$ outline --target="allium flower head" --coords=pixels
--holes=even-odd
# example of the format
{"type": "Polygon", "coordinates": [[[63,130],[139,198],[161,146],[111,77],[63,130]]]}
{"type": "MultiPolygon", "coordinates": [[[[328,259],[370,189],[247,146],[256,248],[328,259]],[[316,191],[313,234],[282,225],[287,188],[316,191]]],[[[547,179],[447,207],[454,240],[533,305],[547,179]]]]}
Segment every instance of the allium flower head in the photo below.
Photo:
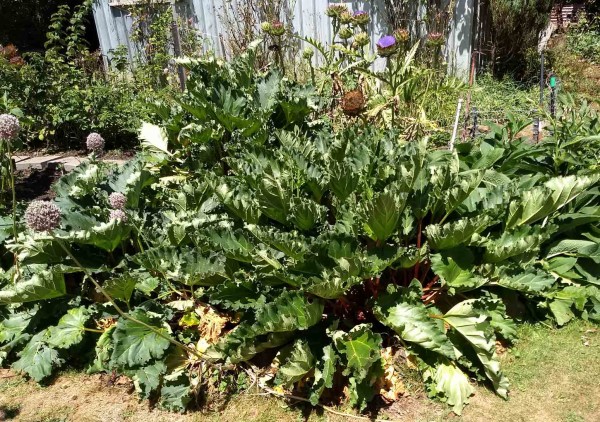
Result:
{"type": "Polygon", "coordinates": [[[358,10],[354,12],[353,19],[354,23],[361,26],[367,25],[370,21],[370,17],[368,13],[362,10],[358,10]]]}
{"type": "Polygon", "coordinates": [[[41,232],[45,231],[49,231],[56,228],[60,225],[61,216],[60,209],[53,202],[36,200],[30,203],[25,212],[25,219],[27,226],[33,230],[41,232]]]}
{"type": "Polygon", "coordinates": [[[14,140],[17,136],[20,130],[20,124],[18,118],[10,114],[0,114],[0,140],[9,141],[14,140]]]}
{"type": "Polygon", "coordinates": [[[119,209],[115,209],[110,211],[110,213],[109,217],[110,221],[116,221],[125,223],[129,220],[126,214],[123,210],[119,209]]]}
{"type": "Polygon", "coordinates": [[[101,135],[97,133],[90,133],[87,138],[86,141],[86,145],[88,150],[98,153],[102,152],[104,148],[105,142],[101,135]]]}
{"type": "Polygon", "coordinates": [[[114,192],[109,195],[108,200],[111,207],[112,208],[116,210],[122,210],[124,209],[127,202],[127,199],[125,195],[121,193],[117,192],[114,192]]]}
{"type": "Polygon", "coordinates": [[[397,49],[397,45],[395,37],[391,35],[388,35],[381,38],[377,43],[377,50],[379,55],[383,57],[387,57],[393,54],[397,49]]]}

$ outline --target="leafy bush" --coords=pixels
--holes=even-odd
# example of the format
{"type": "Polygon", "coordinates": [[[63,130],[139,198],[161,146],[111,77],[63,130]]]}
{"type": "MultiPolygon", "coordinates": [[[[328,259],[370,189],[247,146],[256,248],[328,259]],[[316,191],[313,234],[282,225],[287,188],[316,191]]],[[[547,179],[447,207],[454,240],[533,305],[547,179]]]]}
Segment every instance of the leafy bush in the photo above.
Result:
{"type": "Polygon", "coordinates": [[[162,90],[148,89],[144,83],[132,83],[124,73],[106,73],[101,69],[98,55],[88,51],[84,35],[84,23],[92,2],[88,1],[72,10],[63,5],[53,16],[44,53],[27,53],[23,57],[12,51],[11,56],[0,54],[0,94],[5,95],[28,116],[24,139],[28,147],[46,146],[57,149],[79,148],[86,134],[93,131],[103,133],[110,148],[131,148],[136,143],[136,133],[143,119],[147,119],[149,114],[148,102],[163,96],[162,90]]]}
{"type": "Polygon", "coordinates": [[[584,14],[579,17],[578,23],[573,27],[569,28],[567,35],[567,45],[570,50],[581,57],[593,63],[600,63],[600,17],[591,15],[588,17],[584,14]]]}
{"type": "Polygon", "coordinates": [[[590,108],[575,128],[565,117],[555,121],[554,137],[535,145],[516,138],[518,121],[494,129],[478,144],[461,144],[453,151],[428,149],[426,140],[404,143],[393,132],[356,121],[334,130],[311,86],[301,86],[282,77],[277,71],[256,72],[252,49],[229,64],[214,60],[186,62],[190,72],[188,91],[176,110],[158,106],[155,112],[165,118],[161,127],[145,123],[140,135],[145,149],[121,169],[92,159],[53,186],[63,222],[55,231],[36,233],[22,226],[17,239],[6,232],[0,240],[17,261],[8,260],[0,279],[0,361],[40,382],[66,363],[86,364],[89,371],[114,371],[130,376],[141,396],[156,398],[167,409],[183,410],[208,387],[212,374],[249,362],[270,366],[262,380],[318,403],[325,391],[337,393],[347,384],[351,403],[362,409],[378,394],[394,397],[390,355],[401,349],[420,369],[431,396],[444,400],[459,414],[472,392],[469,376],[488,383],[503,398],[509,389],[496,354],[496,341],[515,339],[515,322],[507,309],[527,308],[537,316],[553,316],[560,326],[577,316],[600,320],[600,301],[598,257],[599,181],[596,158],[577,152],[582,145],[597,154],[597,117],[590,108]],[[109,209],[116,192],[127,196],[124,214],[109,209]]]}

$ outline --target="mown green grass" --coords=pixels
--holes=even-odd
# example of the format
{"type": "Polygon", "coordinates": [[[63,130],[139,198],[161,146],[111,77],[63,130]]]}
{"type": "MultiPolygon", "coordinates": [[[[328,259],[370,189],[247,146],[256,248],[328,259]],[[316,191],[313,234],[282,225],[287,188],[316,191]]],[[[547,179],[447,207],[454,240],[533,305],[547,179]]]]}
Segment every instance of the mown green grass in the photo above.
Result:
{"type": "MultiPolygon", "coordinates": [[[[560,329],[541,324],[520,326],[519,332],[521,340],[501,357],[504,369],[511,382],[511,393],[508,401],[499,398],[483,386],[479,386],[469,405],[464,410],[461,418],[451,414],[449,408],[426,399],[413,380],[406,380],[412,395],[378,412],[377,417],[383,419],[409,421],[469,421],[596,422],[600,420],[600,326],[579,320],[560,329]]],[[[350,419],[298,404],[286,402],[254,390],[231,398],[220,412],[193,413],[183,416],[170,414],[150,408],[147,402],[139,402],[122,387],[108,387],[97,380],[79,373],[69,372],[62,375],[48,387],[42,387],[18,377],[0,378],[0,408],[6,420],[47,422],[54,421],[90,421],[113,420],[154,422],[163,421],[251,422],[342,421],[350,419]]],[[[339,411],[350,411],[346,408],[339,411]]]]}

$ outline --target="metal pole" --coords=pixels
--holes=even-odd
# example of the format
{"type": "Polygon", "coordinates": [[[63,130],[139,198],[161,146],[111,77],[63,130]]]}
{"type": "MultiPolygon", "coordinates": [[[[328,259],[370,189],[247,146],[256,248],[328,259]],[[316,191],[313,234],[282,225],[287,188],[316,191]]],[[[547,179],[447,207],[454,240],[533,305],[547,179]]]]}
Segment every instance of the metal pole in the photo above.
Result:
{"type": "MultiPolygon", "coordinates": [[[[178,26],[178,18],[175,3],[176,0],[171,0],[172,22],[172,33],[174,45],[174,49],[175,57],[178,58],[182,56],[181,42],[180,37],[178,26]]],[[[186,77],[184,69],[182,65],[177,65],[178,74],[179,78],[181,91],[185,91],[186,77]]]]}
{"type": "Polygon", "coordinates": [[[550,109],[551,115],[553,119],[556,117],[556,77],[553,73],[550,76],[550,86],[551,90],[550,105],[550,109]]]}
{"type": "Polygon", "coordinates": [[[452,137],[449,144],[449,149],[451,152],[454,148],[454,145],[457,133],[458,126],[459,122],[461,107],[462,109],[463,99],[461,98],[460,97],[457,107],[454,124],[452,137]]]}
{"type": "Polygon", "coordinates": [[[535,124],[533,133],[535,142],[539,142],[540,137],[541,121],[540,115],[542,111],[543,107],[544,99],[544,53],[542,50],[540,53],[540,81],[539,79],[540,92],[539,109],[535,120],[535,124]]]}
{"type": "Polygon", "coordinates": [[[472,113],[473,121],[473,125],[471,129],[471,139],[473,139],[474,140],[477,135],[478,125],[478,112],[476,107],[473,107],[472,113]]]}

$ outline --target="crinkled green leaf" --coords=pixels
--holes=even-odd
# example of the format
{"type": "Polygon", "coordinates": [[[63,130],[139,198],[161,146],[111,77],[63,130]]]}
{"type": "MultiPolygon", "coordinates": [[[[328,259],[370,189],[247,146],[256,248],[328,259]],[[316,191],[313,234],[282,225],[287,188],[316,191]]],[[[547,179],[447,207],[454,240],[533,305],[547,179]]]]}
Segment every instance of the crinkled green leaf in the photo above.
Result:
{"type": "Polygon", "coordinates": [[[13,370],[26,373],[35,381],[40,382],[52,374],[54,368],[60,367],[63,361],[59,357],[58,351],[49,346],[46,342],[46,332],[42,331],[31,338],[29,342],[22,351],[18,354],[19,359],[13,363],[12,368],[13,370]]]}
{"type": "Polygon", "coordinates": [[[10,287],[0,291],[0,303],[19,303],[30,302],[61,297],[66,294],[66,288],[64,274],[56,268],[45,270],[39,270],[31,275],[25,280],[20,280],[10,287]]]}
{"type": "Polygon", "coordinates": [[[292,347],[287,353],[280,352],[279,359],[282,363],[279,368],[277,374],[277,382],[288,387],[304,378],[315,367],[315,359],[306,341],[302,340],[297,340],[292,347]]]}
{"type": "Polygon", "coordinates": [[[311,389],[310,398],[311,403],[314,407],[318,403],[323,391],[327,388],[333,388],[333,378],[336,371],[336,365],[338,358],[334,350],[332,345],[328,345],[323,348],[323,355],[320,360],[315,369],[315,376],[313,385],[311,389]]]}
{"type": "Polygon", "coordinates": [[[477,313],[474,307],[476,300],[466,300],[456,305],[444,315],[444,321],[447,323],[471,344],[484,368],[486,374],[492,383],[497,394],[507,399],[508,389],[508,380],[502,373],[495,349],[495,337],[486,316],[477,313]]]}
{"type": "Polygon", "coordinates": [[[70,309],[59,321],[57,325],[49,328],[47,342],[50,346],[61,349],[65,349],[80,343],[83,339],[85,331],[85,323],[89,320],[90,316],[85,307],[80,307],[78,308],[70,309]]]}
{"type": "Polygon", "coordinates": [[[475,390],[470,384],[467,375],[462,371],[452,362],[443,362],[434,367],[430,367],[423,372],[423,377],[427,384],[430,396],[439,398],[454,408],[453,410],[457,415],[461,415],[462,410],[469,401],[469,397],[473,394],[475,390]]]}
{"type": "Polygon", "coordinates": [[[170,343],[167,339],[170,335],[169,331],[157,318],[149,316],[142,310],[138,309],[130,313],[131,316],[142,323],[152,327],[163,335],[161,336],[149,328],[137,322],[122,318],[118,321],[117,326],[113,333],[113,349],[111,359],[111,363],[116,366],[133,367],[146,364],[152,359],[158,359],[163,356],[170,343]]]}

